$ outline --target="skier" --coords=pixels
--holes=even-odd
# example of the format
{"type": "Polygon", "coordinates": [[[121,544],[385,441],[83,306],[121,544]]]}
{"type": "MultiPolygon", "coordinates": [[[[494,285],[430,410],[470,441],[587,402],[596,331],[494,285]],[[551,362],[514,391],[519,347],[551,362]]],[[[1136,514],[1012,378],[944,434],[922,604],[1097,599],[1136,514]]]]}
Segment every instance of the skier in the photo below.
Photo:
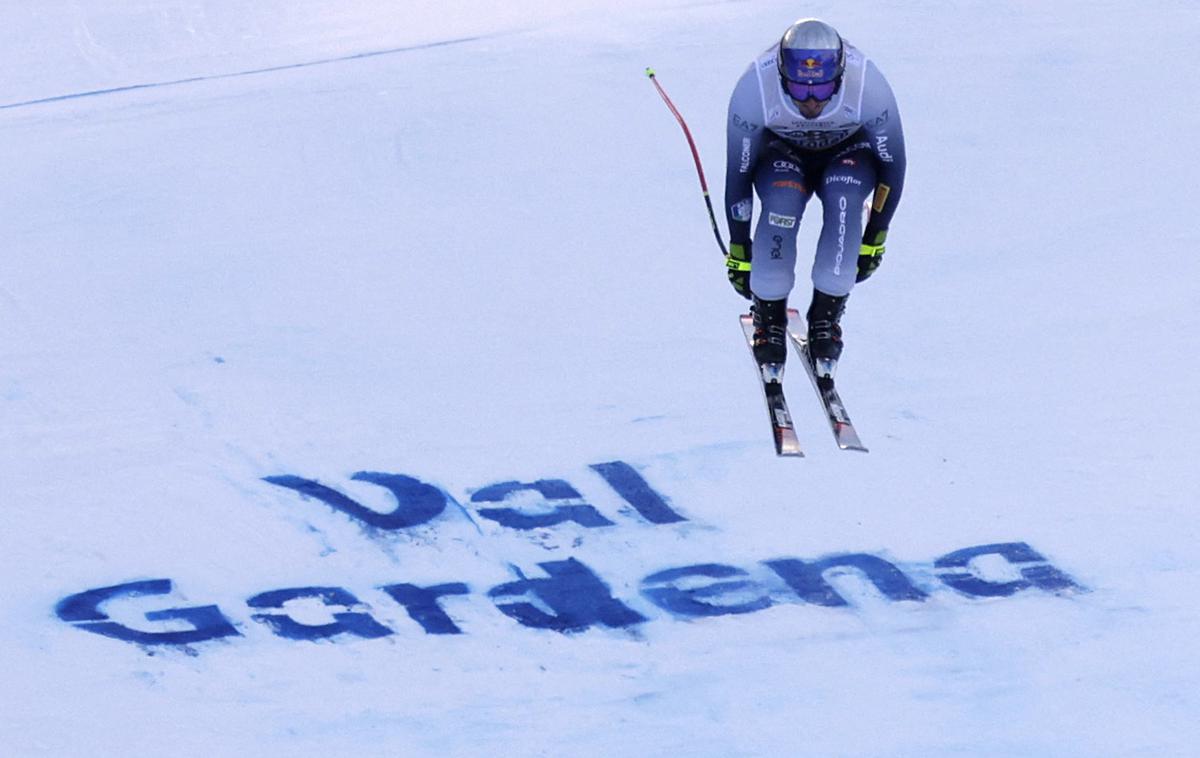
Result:
{"type": "Polygon", "coordinates": [[[754,351],[757,362],[771,365],[778,377],[786,357],[787,298],[795,283],[796,238],[803,211],[814,193],[821,201],[824,218],[812,270],[813,296],[807,313],[809,353],[817,376],[832,378],[843,347],[840,320],[851,288],[874,273],[882,259],[888,228],[901,194],[905,170],[905,150],[900,119],[893,92],[880,70],[827,24],[815,19],[801,19],[788,28],[779,42],[759,55],[737,82],[728,109],[725,203],[730,235],[727,275],[736,292],[753,301],[754,351]],[[754,191],[763,205],[751,240],[754,191]],[[863,205],[874,191],[869,219],[863,229],[863,205]]]}

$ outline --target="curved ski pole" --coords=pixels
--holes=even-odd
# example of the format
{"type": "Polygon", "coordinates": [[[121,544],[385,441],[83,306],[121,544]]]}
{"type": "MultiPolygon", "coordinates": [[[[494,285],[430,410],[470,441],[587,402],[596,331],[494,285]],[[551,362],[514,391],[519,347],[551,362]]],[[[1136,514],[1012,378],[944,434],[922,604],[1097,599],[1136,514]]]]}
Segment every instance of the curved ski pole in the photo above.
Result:
{"type": "Polygon", "coordinates": [[[705,203],[715,238],[723,255],[727,258],[729,254],[720,231],[711,200],[698,152],[692,136],[683,118],[657,80],[653,68],[646,67],[646,74],[654,85],[662,98],[682,128],[689,144],[697,171],[705,203]]]}

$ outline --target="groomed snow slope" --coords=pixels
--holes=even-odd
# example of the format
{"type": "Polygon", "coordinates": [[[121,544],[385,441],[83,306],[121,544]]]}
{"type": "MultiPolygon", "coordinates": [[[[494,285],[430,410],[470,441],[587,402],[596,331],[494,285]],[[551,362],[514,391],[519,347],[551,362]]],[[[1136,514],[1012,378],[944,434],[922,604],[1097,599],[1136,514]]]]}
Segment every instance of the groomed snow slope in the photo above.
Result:
{"type": "Polygon", "coordinates": [[[14,756],[243,755],[1194,756],[1200,711],[1197,347],[1195,231],[1200,13],[1188,2],[735,2],[543,3],[507,10],[461,0],[434,12],[363,0],[147,0],[10,3],[0,10],[0,230],[0,415],[1,751],[14,756]],[[870,454],[838,452],[798,369],[787,383],[806,458],[775,459],[736,316],[745,305],[727,286],[682,134],[642,72],[651,65],[691,124],[719,200],[726,100],[741,69],[799,15],[820,15],[879,62],[901,100],[910,174],[883,268],[851,297],[839,385],[870,454]]]}

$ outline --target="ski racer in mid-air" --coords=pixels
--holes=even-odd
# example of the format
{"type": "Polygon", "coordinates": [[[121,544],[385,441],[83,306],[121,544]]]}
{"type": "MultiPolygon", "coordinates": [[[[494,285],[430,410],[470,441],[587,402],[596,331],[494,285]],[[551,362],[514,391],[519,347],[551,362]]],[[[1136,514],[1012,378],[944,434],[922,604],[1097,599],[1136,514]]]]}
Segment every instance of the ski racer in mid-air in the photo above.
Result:
{"type": "Polygon", "coordinates": [[[823,221],[812,270],[813,296],[806,315],[809,353],[816,375],[831,378],[843,348],[840,320],[851,288],[874,273],[881,261],[888,229],[902,192],[906,159],[901,122],[892,88],[876,66],[829,25],[816,19],[802,19],[788,28],[781,40],[758,56],[737,82],[728,109],[725,205],[730,234],[727,274],[736,291],[753,301],[755,359],[761,364],[777,364],[780,373],[786,356],[787,299],[795,281],[798,228],[807,203],[814,194],[822,201],[823,221]],[[755,191],[762,205],[751,240],[755,191]],[[874,192],[869,216],[863,228],[864,202],[874,192]]]}

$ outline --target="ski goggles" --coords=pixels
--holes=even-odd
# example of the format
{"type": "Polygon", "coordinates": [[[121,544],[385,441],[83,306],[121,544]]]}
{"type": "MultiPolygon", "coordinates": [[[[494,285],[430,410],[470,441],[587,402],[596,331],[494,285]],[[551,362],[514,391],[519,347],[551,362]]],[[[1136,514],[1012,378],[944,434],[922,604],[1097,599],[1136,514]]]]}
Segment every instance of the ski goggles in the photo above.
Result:
{"type": "Polygon", "coordinates": [[[831,50],[802,50],[781,48],[778,54],[778,69],[784,88],[793,99],[802,102],[809,99],[821,101],[830,99],[839,88],[844,69],[843,49],[831,50]]]}
{"type": "Polygon", "coordinates": [[[812,83],[808,82],[799,82],[784,78],[783,83],[784,87],[790,97],[799,102],[811,99],[819,101],[830,100],[841,85],[839,80],[812,83]]]}

